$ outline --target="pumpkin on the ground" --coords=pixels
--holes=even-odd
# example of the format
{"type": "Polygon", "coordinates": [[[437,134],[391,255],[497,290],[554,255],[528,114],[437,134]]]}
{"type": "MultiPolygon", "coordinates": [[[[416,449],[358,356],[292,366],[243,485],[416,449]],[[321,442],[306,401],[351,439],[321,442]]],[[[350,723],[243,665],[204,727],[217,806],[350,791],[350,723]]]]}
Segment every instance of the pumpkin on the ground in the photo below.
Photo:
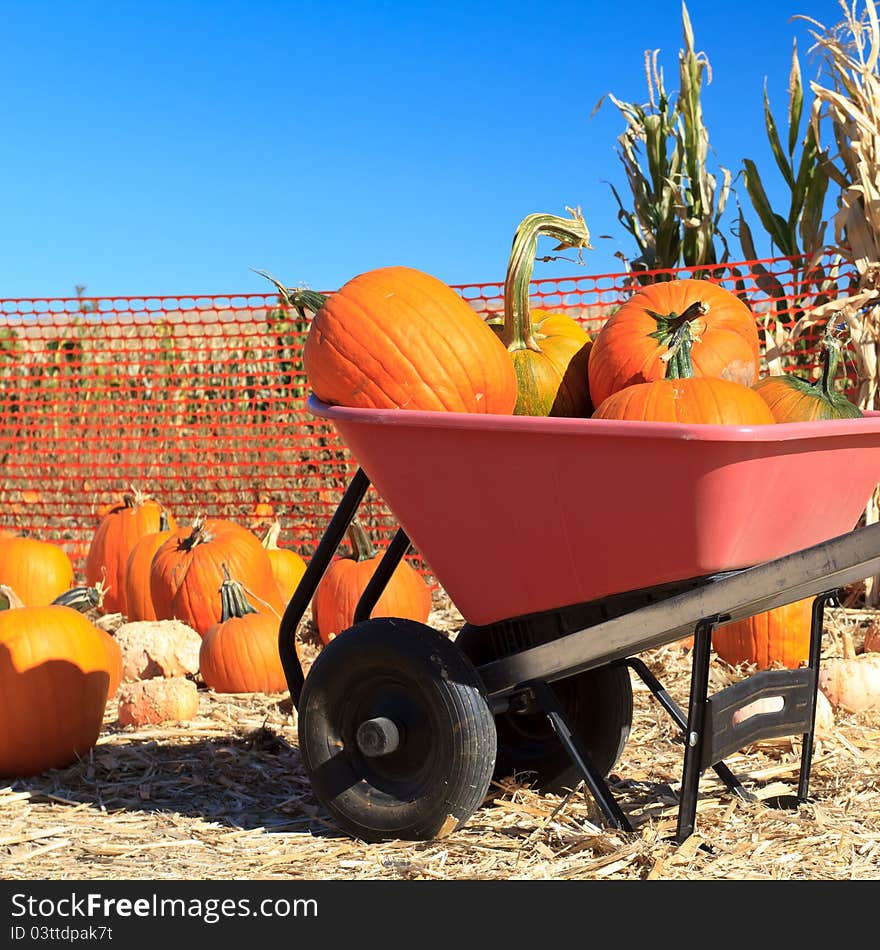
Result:
{"type": "MultiPolygon", "coordinates": [[[[126,591],[125,585],[127,561],[132,549],[139,539],[146,535],[159,531],[162,515],[165,510],[161,504],[149,495],[133,487],[123,497],[123,501],[110,507],[102,516],[91,542],[85,566],[85,576],[88,584],[93,585],[103,579],[108,588],[103,607],[105,613],[119,612],[127,616],[126,591]]],[[[169,527],[176,528],[176,522],[173,516],[166,512],[169,527]]]]}
{"type": "Polygon", "coordinates": [[[642,288],[632,295],[604,324],[594,339],[589,358],[589,387],[592,400],[596,407],[613,394],[627,387],[667,378],[704,377],[723,379],[749,387],[758,379],[760,347],[756,320],[749,308],[733,293],[707,280],[686,278],[659,282],[642,288]]]}
{"type": "Polygon", "coordinates": [[[205,684],[219,693],[278,692],[288,689],[278,647],[279,618],[273,614],[257,610],[250,604],[240,583],[227,575],[221,587],[221,594],[223,606],[220,620],[207,631],[202,640],[199,657],[200,672],[205,684]]]}
{"type": "Polygon", "coordinates": [[[150,588],[150,576],[153,557],[164,542],[170,538],[174,529],[171,527],[167,512],[163,511],[161,516],[158,530],[143,536],[136,542],[128,556],[125,569],[125,586],[126,618],[130,621],[153,621],[158,619],[153,606],[150,588]]]}
{"type": "MultiPolygon", "coordinates": [[[[318,585],[312,600],[312,619],[321,640],[324,644],[353,624],[354,613],[361,596],[381,560],[382,552],[377,552],[360,523],[356,520],[350,524],[347,534],[352,548],[352,556],[338,558],[331,562],[318,585]]],[[[370,616],[375,617],[396,617],[416,620],[423,623],[427,620],[432,604],[430,588],[420,574],[403,559],[396,568],[370,616]]]]}
{"type": "Polygon", "coordinates": [[[276,518],[268,529],[262,541],[262,545],[266,550],[270,560],[274,577],[283,603],[287,604],[291,598],[307,568],[305,560],[293,550],[279,547],[278,543],[281,527],[280,523],[276,518]]]}
{"type": "Polygon", "coordinates": [[[411,267],[389,265],[357,275],[330,296],[312,295],[311,305],[318,308],[310,324],[302,355],[303,365],[311,390],[325,403],[358,408],[383,408],[512,414],[517,396],[516,376],[508,353],[488,325],[455,290],[435,277],[411,267]]]}
{"type": "Polygon", "coordinates": [[[514,413],[518,415],[589,417],[593,411],[588,384],[588,366],[591,338],[579,323],[567,315],[530,309],[530,287],[538,238],[546,234],[561,242],[560,246],[579,248],[591,247],[587,228],[580,214],[568,219],[545,214],[531,214],[523,220],[515,233],[505,283],[503,320],[489,319],[488,323],[498,334],[510,354],[516,372],[518,393],[514,413]]]}
{"type": "Polygon", "coordinates": [[[859,713],[880,709],[880,654],[871,652],[856,654],[851,632],[845,630],[842,634],[843,656],[823,659],[819,673],[819,688],[826,696],[834,709],[839,708],[852,713],[859,713]]]}
{"type": "Polygon", "coordinates": [[[29,606],[48,606],[57,597],[70,589],[74,581],[73,565],[67,553],[59,546],[51,542],[29,537],[12,536],[0,538],[0,583],[12,587],[23,603],[29,606]]]}
{"type": "Polygon", "coordinates": [[[99,737],[109,690],[117,671],[113,655],[107,644],[106,636],[80,612],[65,606],[27,606],[0,612],[0,778],[28,777],[49,769],[70,765],[92,748],[99,737]]]}
{"type": "Polygon", "coordinates": [[[732,665],[754,664],[758,670],[769,669],[777,664],[793,670],[809,660],[813,598],[807,598],[744,619],[719,626],[712,635],[712,643],[719,656],[732,665]]]}
{"type": "Polygon", "coordinates": [[[118,704],[118,723],[123,726],[140,726],[171,722],[189,721],[197,715],[199,706],[198,689],[192,680],[183,677],[155,678],[125,683],[120,690],[118,704]]]}
{"type": "Polygon", "coordinates": [[[225,578],[223,564],[243,585],[257,607],[281,614],[284,608],[275,580],[268,554],[258,538],[246,528],[230,520],[199,517],[189,526],[177,530],[162,544],[153,557],[150,575],[150,589],[153,606],[158,619],[179,619],[203,635],[222,616],[221,586],[225,578]]]}

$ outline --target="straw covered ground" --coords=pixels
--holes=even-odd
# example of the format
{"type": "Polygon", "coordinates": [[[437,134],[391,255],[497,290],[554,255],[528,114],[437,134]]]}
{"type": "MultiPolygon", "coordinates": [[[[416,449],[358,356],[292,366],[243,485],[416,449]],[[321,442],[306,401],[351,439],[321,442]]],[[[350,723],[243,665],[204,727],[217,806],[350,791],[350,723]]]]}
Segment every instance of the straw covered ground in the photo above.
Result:
{"type": "MultiPolygon", "coordinates": [[[[701,781],[696,833],[682,845],[673,844],[683,745],[672,723],[640,681],[634,679],[635,707],[631,738],[609,781],[635,828],[634,834],[606,830],[584,787],[565,797],[538,794],[521,784],[493,787],[483,807],[454,835],[435,842],[366,845],[339,834],[312,793],[297,751],[296,717],[285,694],[220,696],[201,688],[199,717],[184,725],[133,730],[116,726],[115,703],[108,704],[104,733],[90,755],[72,767],[0,786],[0,875],[5,879],[493,879],[867,879],[880,877],[880,714],[838,715],[833,732],[818,737],[811,778],[812,801],[791,812],[735,799],[708,771],[701,781]]],[[[799,764],[800,740],[787,738],[759,743],[726,761],[761,799],[795,791],[799,764]]],[[[642,654],[679,704],[686,703],[690,653],[673,645],[642,654]]],[[[829,609],[824,647],[826,655],[840,655],[839,631],[848,624],[858,645],[865,611],[829,609]]],[[[440,593],[430,623],[453,634],[462,620],[440,593]]],[[[710,689],[714,691],[741,674],[715,658],[710,689]]],[[[311,625],[307,618],[299,631],[307,657],[316,655],[311,625]]]]}

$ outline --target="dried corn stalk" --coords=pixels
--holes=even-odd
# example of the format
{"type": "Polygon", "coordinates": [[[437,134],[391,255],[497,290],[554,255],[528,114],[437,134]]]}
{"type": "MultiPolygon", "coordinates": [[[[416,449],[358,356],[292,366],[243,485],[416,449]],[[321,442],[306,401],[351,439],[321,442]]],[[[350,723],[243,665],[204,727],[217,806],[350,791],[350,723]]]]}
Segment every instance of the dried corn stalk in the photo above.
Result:
{"type": "Polygon", "coordinates": [[[611,187],[619,207],[618,218],[635,240],[640,254],[630,265],[634,271],[720,263],[728,259],[728,246],[719,226],[730,190],[731,172],[722,166],[722,184],[707,169],[709,134],[703,122],[700,96],[704,75],[711,82],[711,68],[705,53],[695,52],[693,31],[686,6],[681,4],[685,49],[679,52],[680,88],[674,104],[665,90],[663,72],[658,66],[658,49],[644,53],[649,96],[649,104],[630,103],[608,96],[624,117],[627,127],[618,138],[619,152],[632,196],[633,210],[626,209],[617,190],[611,187]],[[723,249],[720,257],[715,244],[717,238],[723,249]]]}
{"type": "MultiPolygon", "coordinates": [[[[832,319],[845,320],[849,327],[858,377],[857,404],[863,409],[878,409],[878,347],[880,343],[880,70],[880,25],[875,0],[864,0],[861,14],[857,0],[849,7],[841,0],[845,18],[831,29],[809,17],[798,17],[812,24],[815,48],[822,51],[825,85],[816,80],[810,84],[815,97],[811,119],[818,143],[822,119],[830,123],[837,152],[826,163],[827,174],[840,188],[834,220],[835,246],[831,249],[853,267],[853,277],[847,294],[812,309],[803,319],[804,324],[832,319]]],[[[878,521],[880,495],[876,490],[865,514],[867,524],[878,521]]],[[[868,603],[876,606],[880,589],[880,576],[867,580],[868,603]]]]}

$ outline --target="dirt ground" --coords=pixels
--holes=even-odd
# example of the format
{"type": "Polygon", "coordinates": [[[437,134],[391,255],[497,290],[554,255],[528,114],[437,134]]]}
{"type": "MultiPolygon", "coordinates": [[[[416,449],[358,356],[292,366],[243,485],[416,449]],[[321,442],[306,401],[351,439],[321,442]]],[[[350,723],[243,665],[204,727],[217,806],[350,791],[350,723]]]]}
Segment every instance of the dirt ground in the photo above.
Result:
{"type": "MultiPolygon", "coordinates": [[[[444,839],[425,843],[399,842],[367,845],[340,834],[313,795],[297,750],[296,715],[286,694],[217,695],[201,686],[199,716],[189,723],[133,730],[117,725],[115,701],[108,702],[104,731],[92,752],[74,766],[26,780],[0,783],[0,876],[6,880],[159,879],[239,880],[252,879],[872,879],[880,876],[880,714],[838,715],[833,730],[818,737],[811,775],[811,801],[791,811],[738,800],[708,771],[701,781],[696,833],[681,845],[674,843],[683,749],[680,734],[640,680],[634,679],[634,717],[631,738],[608,783],[636,829],[631,834],[607,829],[584,786],[567,796],[541,795],[516,782],[492,788],[486,802],[459,831],[444,839]]],[[[726,763],[760,799],[795,792],[800,760],[798,737],[761,742],[729,758],[726,763]]],[[[641,655],[679,704],[686,704],[691,653],[673,644],[641,655]]],[[[830,609],[823,651],[839,656],[842,624],[858,632],[864,612],[830,609]]],[[[436,597],[431,624],[452,634],[462,620],[442,594],[436,597]]],[[[710,689],[717,690],[740,674],[715,658],[710,689]]],[[[305,652],[315,653],[308,619],[300,630],[305,652]]]]}

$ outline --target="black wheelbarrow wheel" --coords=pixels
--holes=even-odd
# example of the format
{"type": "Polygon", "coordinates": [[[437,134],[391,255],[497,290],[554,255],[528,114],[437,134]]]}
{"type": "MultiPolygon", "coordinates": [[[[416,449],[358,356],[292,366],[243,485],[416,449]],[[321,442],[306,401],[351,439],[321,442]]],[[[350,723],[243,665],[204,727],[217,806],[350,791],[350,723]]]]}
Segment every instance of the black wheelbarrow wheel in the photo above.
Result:
{"type": "MultiPolygon", "coordinates": [[[[601,666],[552,683],[566,719],[583,743],[595,767],[603,777],[608,775],[622,754],[630,733],[633,714],[632,685],[628,668],[621,664],[601,666]]],[[[559,793],[577,786],[583,777],[556,735],[546,714],[533,702],[516,703],[496,716],[497,750],[494,778],[500,780],[514,776],[531,784],[540,791],[559,793]]],[[[466,626],[459,632],[455,642],[476,667],[501,658],[485,632],[466,626]]]]}
{"type": "Polygon", "coordinates": [[[482,683],[470,661],[454,643],[431,627],[408,619],[378,618],[358,623],[332,640],[316,658],[305,680],[298,709],[299,747],[314,792],[342,830],[369,843],[391,839],[424,840],[446,836],[464,823],[484,801],[493,773],[496,751],[496,725],[482,683]]]}

